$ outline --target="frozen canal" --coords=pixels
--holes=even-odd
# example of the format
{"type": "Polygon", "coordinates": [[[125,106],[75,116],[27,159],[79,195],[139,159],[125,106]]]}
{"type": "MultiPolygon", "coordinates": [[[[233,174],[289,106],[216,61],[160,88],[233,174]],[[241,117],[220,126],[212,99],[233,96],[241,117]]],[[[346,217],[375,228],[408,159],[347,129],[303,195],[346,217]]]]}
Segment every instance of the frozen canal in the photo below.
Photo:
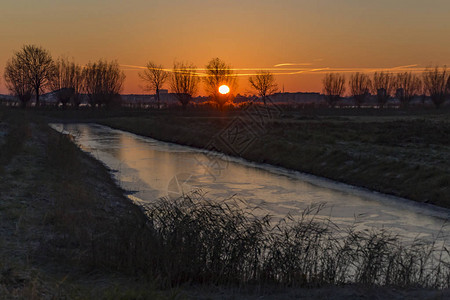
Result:
{"type": "Polygon", "coordinates": [[[443,226],[449,217],[449,210],[437,208],[371,192],[300,173],[266,165],[250,163],[239,159],[213,155],[205,151],[138,136],[130,133],[94,124],[51,124],[54,129],[72,134],[81,148],[90,153],[114,171],[114,176],[124,189],[133,192],[129,197],[136,201],[151,202],[161,197],[175,197],[195,189],[200,189],[207,193],[208,198],[221,200],[233,196],[245,201],[249,207],[259,206],[258,212],[271,214],[278,218],[290,214],[296,216],[306,207],[314,203],[326,203],[326,207],[319,213],[341,226],[351,225],[357,220],[358,226],[386,228],[408,238],[423,237],[435,237],[440,232],[444,234],[449,230],[443,226]]]}

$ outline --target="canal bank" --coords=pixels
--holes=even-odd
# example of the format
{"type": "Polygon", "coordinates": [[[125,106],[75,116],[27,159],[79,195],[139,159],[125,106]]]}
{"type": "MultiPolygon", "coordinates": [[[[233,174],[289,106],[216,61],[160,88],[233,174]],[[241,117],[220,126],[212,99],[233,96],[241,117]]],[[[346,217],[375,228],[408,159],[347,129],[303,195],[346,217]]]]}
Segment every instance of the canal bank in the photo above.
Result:
{"type": "Polygon", "coordinates": [[[293,113],[264,120],[263,127],[254,127],[255,117],[244,112],[227,113],[199,113],[191,112],[186,114],[165,112],[155,113],[147,117],[142,116],[95,118],[95,122],[159,140],[195,147],[200,149],[213,150],[259,163],[265,163],[311,174],[349,184],[423,203],[427,203],[450,208],[450,125],[446,114],[383,116],[368,116],[355,114],[350,116],[309,116],[293,113]]]}

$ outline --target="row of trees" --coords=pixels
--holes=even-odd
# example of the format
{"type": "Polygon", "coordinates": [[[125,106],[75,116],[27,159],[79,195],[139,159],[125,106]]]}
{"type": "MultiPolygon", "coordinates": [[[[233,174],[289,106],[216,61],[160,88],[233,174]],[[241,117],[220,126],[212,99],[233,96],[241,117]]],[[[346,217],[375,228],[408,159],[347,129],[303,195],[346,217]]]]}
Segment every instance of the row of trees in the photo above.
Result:
{"type": "MultiPolygon", "coordinates": [[[[167,80],[170,84],[171,89],[183,107],[186,107],[198,90],[199,85],[203,80],[205,91],[210,95],[210,99],[221,109],[232,99],[230,95],[224,95],[219,92],[219,87],[226,84],[233,92],[237,87],[236,75],[232,70],[232,68],[219,58],[213,58],[206,66],[204,75],[197,72],[197,68],[193,64],[179,63],[175,63],[170,73],[164,69],[162,65],[158,65],[152,62],[148,62],[145,70],[139,74],[141,79],[145,82],[145,90],[155,92],[158,109],[160,106],[160,92],[167,80]]],[[[257,92],[265,104],[268,96],[276,91],[277,87],[274,76],[268,72],[260,71],[255,75],[249,77],[249,83],[257,92]]]]}
{"type": "MultiPolygon", "coordinates": [[[[7,87],[12,94],[16,96],[24,107],[28,104],[34,94],[37,107],[40,103],[40,95],[46,91],[52,91],[60,103],[65,107],[69,102],[78,107],[81,101],[80,94],[85,93],[91,106],[111,105],[118,99],[126,76],[120,69],[117,61],[110,62],[102,60],[91,62],[83,67],[66,58],[53,59],[49,51],[34,45],[26,45],[19,51],[14,53],[13,57],[6,64],[4,75],[7,87]]],[[[200,84],[203,80],[205,90],[210,96],[212,101],[216,103],[219,108],[223,108],[227,102],[231,100],[233,96],[220,94],[218,88],[222,85],[226,85],[233,91],[237,88],[236,76],[231,67],[218,58],[214,58],[206,66],[206,73],[198,73],[195,65],[184,63],[175,63],[172,70],[168,71],[161,66],[149,61],[145,70],[138,75],[145,83],[145,90],[155,91],[158,109],[160,106],[160,91],[169,80],[170,88],[183,107],[187,106],[197,92],[200,84]]],[[[267,96],[276,91],[277,87],[273,75],[262,71],[248,79],[251,85],[257,90],[265,104],[267,96]]]]}
{"type": "MultiPolygon", "coordinates": [[[[36,107],[40,103],[39,98],[42,93],[47,90],[53,91],[59,102],[64,106],[70,102],[77,106],[81,103],[80,94],[85,93],[91,106],[108,106],[119,100],[125,78],[125,74],[121,71],[117,61],[110,62],[102,60],[91,62],[83,67],[65,58],[60,58],[53,60],[51,54],[43,48],[32,45],[26,45],[7,62],[4,74],[7,88],[16,96],[25,107],[34,94],[36,98],[36,107]]],[[[418,95],[422,95],[423,102],[426,96],[430,97],[436,107],[440,107],[450,94],[450,74],[445,67],[427,68],[420,76],[410,72],[394,74],[390,72],[375,72],[372,78],[363,73],[353,73],[348,82],[349,93],[354,99],[356,104],[359,108],[371,93],[376,95],[379,106],[383,107],[392,97],[396,97],[404,107],[408,106],[412,99],[418,95]]],[[[140,78],[144,81],[146,91],[155,91],[158,109],[160,106],[160,91],[168,81],[172,91],[183,107],[187,106],[198,91],[200,82],[204,82],[204,90],[210,95],[210,99],[221,109],[232,99],[232,95],[219,93],[219,87],[226,84],[232,92],[237,86],[237,77],[230,65],[218,58],[214,58],[206,66],[204,73],[199,73],[194,65],[185,63],[175,63],[170,71],[152,62],[148,62],[144,71],[139,74],[140,78]]],[[[323,80],[323,92],[329,105],[334,107],[342,97],[346,90],[346,79],[343,74],[335,73],[328,73],[323,80]]],[[[273,75],[269,72],[259,71],[256,75],[248,77],[249,83],[256,91],[258,95],[265,104],[268,96],[276,92],[278,88],[273,75]]]]}
{"type": "MultiPolygon", "coordinates": [[[[425,97],[429,96],[436,107],[439,108],[445,101],[450,93],[450,74],[445,66],[441,68],[437,66],[434,68],[428,68],[420,75],[409,72],[394,74],[390,72],[374,72],[372,79],[366,74],[357,72],[351,75],[348,83],[349,93],[354,99],[357,106],[360,107],[371,93],[376,96],[378,104],[382,109],[391,97],[397,97],[403,107],[407,107],[414,97],[421,95],[423,101],[425,101],[425,97]]],[[[337,73],[327,73],[323,80],[323,92],[329,105],[333,108],[341,98],[346,90],[346,82],[345,75],[337,73]]]]}
{"type": "Polygon", "coordinates": [[[20,51],[16,52],[6,64],[4,75],[6,85],[10,92],[18,98],[24,108],[34,95],[36,100],[36,106],[40,106],[40,95],[47,90],[53,91],[59,102],[64,106],[70,102],[77,106],[80,104],[80,93],[86,93],[92,106],[110,105],[117,99],[122,88],[125,79],[125,75],[120,69],[116,61],[109,62],[100,60],[98,62],[88,63],[84,68],[66,58],[61,58],[53,60],[50,52],[40,47],[33,45],[25,45],[20,51]]]}

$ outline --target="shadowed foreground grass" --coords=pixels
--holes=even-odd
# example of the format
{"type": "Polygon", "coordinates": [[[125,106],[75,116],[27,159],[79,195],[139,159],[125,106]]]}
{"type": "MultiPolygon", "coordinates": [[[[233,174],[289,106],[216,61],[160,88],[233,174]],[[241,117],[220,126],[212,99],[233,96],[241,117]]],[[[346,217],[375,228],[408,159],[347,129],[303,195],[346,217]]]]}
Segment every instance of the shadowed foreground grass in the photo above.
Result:
{"type": "Polygon", "coordinates": [[[144,262],[145,256],[130,251],[137,233],[144,227],[146,220],[140,209],[125,199],[121,190],[117,187],[104,166],[79,150],[72,142],[69,136],[60,135],[35,118],[22,111],[0,115],[0,126],[5,133],[0,140],[1,169],[0,196],[0,299],[171,299],[172,291],[159,292],[152,279],[135,276],[143,273],[138,270],[136,258],[144,262]],[[108,243],[115,243],[122,246],[109,251],[108,243]]]}

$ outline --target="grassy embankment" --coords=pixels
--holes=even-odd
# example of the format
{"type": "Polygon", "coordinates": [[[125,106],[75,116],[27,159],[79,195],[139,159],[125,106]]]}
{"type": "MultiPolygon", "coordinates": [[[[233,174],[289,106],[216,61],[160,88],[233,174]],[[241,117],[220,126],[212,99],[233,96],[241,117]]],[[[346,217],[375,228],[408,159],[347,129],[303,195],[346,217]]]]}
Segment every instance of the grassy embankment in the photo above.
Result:
{"type": "MultiPolygon", "coordinates": [[[[436,244],[418,240],[412,245],[405,245],[396,237],[385,231],[361,232],[351,228],[335,228],[331,222],[315,218],[315,207],[291,225],[281,223],[279,227],[272,227],[269,218],[256,218],[231,205],[209,201],[197,195],[180,199],[176,202],[161,200],[145,208],[145,213],[127,201],[113,182],[103,166],[80,151],[70,142],[70,138],[56,134],[44,124],[19,112],[9,116],[2,115],[2,124],[8,123],[8,133],[2,140],[0,156],[4,157],[0,190],[2,194],[0,214],[2,225],[0,260],[1,275],[0,289],[7,297],[48,298],[117,298],[121,296],[126,299],[167,297],[167,293],[156,292],[148,283],[164,288],[186,284],[230,286],[252,286],[259,289],[265,286],[292,287],[308,287],[356,283],[366,286],[445,287],[449,286],[450,272],[448,262],[440,261],[440,254],[445,254],[445,250],[436,244]]],[[[341,289],[335,288],[330,295],[339,296],[341,289]]],[[[320,290],[310,297],[324,295],[320,290]]]]}
{"type": "Polygon", "coordinates": [[[116,299],[121,296],[125,299],[145,298],[166,299],[170,292],[160,293],[152,288],[153,280],[136,277],[140,271],[139,266],[145,266],[146,256],[139,252],[137,244],[144,231],[146,220],[141,210],[126,200],[121,190],[115,185],[108,172],[102,165],[82,152],[66,137],[56,133],[28,113],[0,111],[0,130],[4,133],[0,139],[0,229],[0,299],[116,299]]]}
{"type": "Polygon", "coordinates": [[[339,116],[339,112],[327,116],[328,110],[321,115],[305,115],[293,112],[266,121],[262,129],[258,128],[254,129],[255,124],[246,113],[235,112],[226,114],[214,112],[206,113],[152,112],[149,116],[135,115],[120,117],[96,118],[97,122],[105,125],[158,139],[201,148],[213,144],[215,148],[227,154],[236,155],[223,140],[218,139],[218,135],[225,130],[238,115],[248,127],[253,127],[251,134],[245,127],[240,135],[255,139],[246,150],[236,154],[254,162],[262,162],[293,169],[381,192],[398,196],[420,202],[428,203],[450,208],[450,112],[438,113],[428,112],[422,113],[395,112],[389,111],[368,115],[354,110],[348,114],[339,116]]]}

